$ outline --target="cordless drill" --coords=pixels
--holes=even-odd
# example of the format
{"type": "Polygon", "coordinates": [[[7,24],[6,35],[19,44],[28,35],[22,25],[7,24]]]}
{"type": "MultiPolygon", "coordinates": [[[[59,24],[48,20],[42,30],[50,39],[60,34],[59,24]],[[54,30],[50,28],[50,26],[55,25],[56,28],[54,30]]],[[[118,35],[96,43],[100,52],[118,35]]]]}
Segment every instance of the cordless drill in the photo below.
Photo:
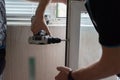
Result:
{"type": "Polygon", "coordinates": [[[38,31],[38,34],[36,34],[33,36],[29,37],[28,42],[31,44],[38,44],[36,45],[44,44],[42,45],[49,44],[60,43],[62,41],[66,41],[59,38],[53,37],[52,37],[46,34],[47,33],[43,30],[42,29],[39,33],[38,31]]]}

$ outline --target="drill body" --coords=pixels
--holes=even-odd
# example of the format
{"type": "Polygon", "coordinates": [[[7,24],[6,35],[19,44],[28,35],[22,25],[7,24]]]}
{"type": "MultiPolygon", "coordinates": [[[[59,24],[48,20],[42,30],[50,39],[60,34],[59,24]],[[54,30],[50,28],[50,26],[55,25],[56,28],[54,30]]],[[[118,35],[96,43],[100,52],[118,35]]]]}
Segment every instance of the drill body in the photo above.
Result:
{"type": "Polygon", "coordinates": [[[39,33],[33,36],[29,37],[29,41],[27,41],[31,44],[36,44],[40,45],[41,43],[41,45],[48,44],[60,43],[62,40],[59,38],[52,37],[46,34],[47,33],[43,30],[42,29],[39,33]]]}

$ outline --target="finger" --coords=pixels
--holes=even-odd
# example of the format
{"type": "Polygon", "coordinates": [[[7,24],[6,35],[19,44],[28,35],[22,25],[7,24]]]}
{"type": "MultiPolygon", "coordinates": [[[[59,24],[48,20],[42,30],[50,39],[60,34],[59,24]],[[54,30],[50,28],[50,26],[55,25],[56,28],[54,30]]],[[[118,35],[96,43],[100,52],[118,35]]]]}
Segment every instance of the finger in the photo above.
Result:
{"type": "Polygon", "coordinates": [[[58,66],[60,67],[57,67],[57,70],[62,72],[69,73],[70,69],[71,70],[73,69],[66,67],[62,66],[58,66]]]}
{"type": "Polygon", "coordinates": [[[61,72],[55,77],[55,80],[67,80],[67,77],[65,73],[61,72]]]}
{"type": "Polygon", "coordinates": [[[61,76],[61,71],[56,77],[55,75],[55,80],[60,80],[61,76]]]}

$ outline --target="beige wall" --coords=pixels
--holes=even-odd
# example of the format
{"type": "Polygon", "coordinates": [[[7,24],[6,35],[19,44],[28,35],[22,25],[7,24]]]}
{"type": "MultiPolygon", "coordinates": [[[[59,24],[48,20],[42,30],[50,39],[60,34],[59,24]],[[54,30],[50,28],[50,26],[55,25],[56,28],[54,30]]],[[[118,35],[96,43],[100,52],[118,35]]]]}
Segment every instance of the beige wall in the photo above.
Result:
{"type": "MultiPolygon", "coordinates": [[[[85,27],[87,28],[83,27],[82,26],[81,31],[80,35],[81,33],[80,38],[80,47],[79,62],[79,68],[85,67],[90,65],[99,60],[102,54],[101,55],[102,52],[101,47],[98,41],[98,35],[94,27],[85,27]]],[[[114,76],[104,79],[101,80],[116,80],[116,76],[114,76]]]]}
{"type": "MultiPolygon", "coordinates": [[[[58,44],[44,45],[32,45],[28,44],[28,37],[32,35],[31,31],[29,26],[8,26],[7,37],[7,50],[6,61],[7,61],[5,70],[5,74],[4,76],[5,80],[30,80],[29,77],[29,59],[30,57],[34,57],[36,62],[36,80],[54,80],[55,75],[57,74],[56,67],[59,65],[64,65],[65,57],[65,42],[62,42],[58,44]]],[[[50,28],[52,35],[57,37],[64,38],[65,38],[65,27],[53,27],[51,26],[50,28]]]]}

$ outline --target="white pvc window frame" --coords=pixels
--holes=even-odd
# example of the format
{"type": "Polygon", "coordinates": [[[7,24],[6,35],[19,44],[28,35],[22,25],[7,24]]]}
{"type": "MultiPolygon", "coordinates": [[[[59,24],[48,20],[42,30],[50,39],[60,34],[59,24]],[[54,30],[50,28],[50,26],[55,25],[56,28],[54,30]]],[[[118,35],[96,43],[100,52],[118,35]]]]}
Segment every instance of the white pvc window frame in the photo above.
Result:
{"type": "Polygon", "coordinates": [[[69,3],[68,16],[68,24],[67,39],[68,37],[67,46],[67,52],[68,56],[67,54],[67,60],[66,58],[67,62],[66,60],[67,64],[66,65],[74,70],[78,69],[79,56],[80,50],[79,52],[80,48],[80,27],[81,23],[80,25],[81,21],[81,13],[86,11],[84,4],[84,1],[72,1],[69,3]]]}

